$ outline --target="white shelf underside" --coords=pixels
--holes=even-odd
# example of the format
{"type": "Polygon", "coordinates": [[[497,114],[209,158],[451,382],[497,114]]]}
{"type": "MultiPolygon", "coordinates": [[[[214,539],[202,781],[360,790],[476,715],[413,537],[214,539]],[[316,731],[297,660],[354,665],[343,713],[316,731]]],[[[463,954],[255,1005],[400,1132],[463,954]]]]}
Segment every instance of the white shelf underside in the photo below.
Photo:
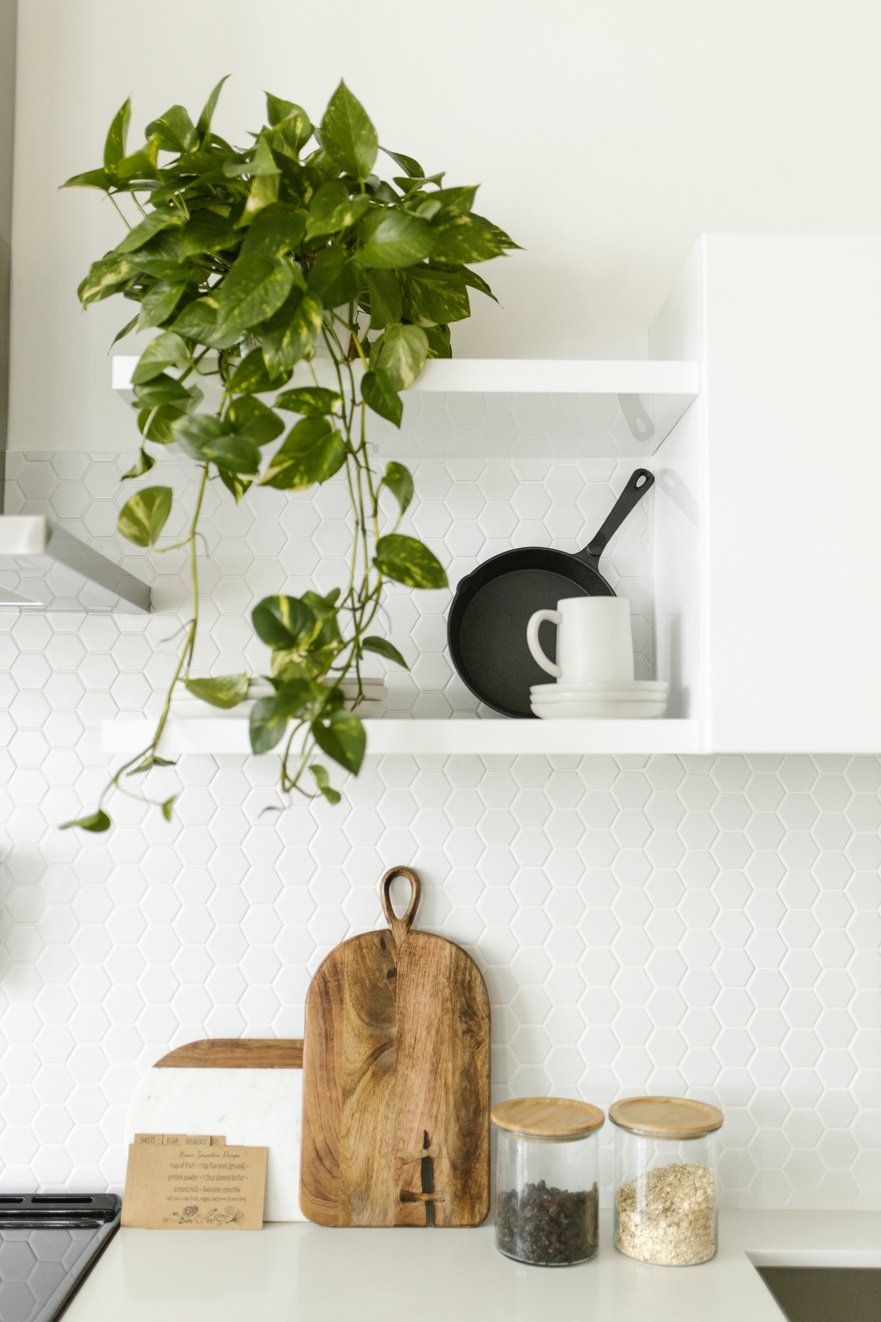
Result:
{"type": "MultiPolygon", "coordinates": [[[[407,754],[519,755],[660,754],[693,753],[700,752],[700,732],[697,720],[579,720],[559,721],[488,719],[459,720],[383,718],[365,721],[368,733],[368,757],[407,754]]],[[[250,756],[248,723],[240,717],[207,717],[171,718],[163,736],[162,753],[168,755],[250,756]]],[[[108,753],[132,755],[150,742],[155,724],[142,718],[120,718],[102,724],[102,748],[108,753]]]]}
{"type": "MultiPolygon", "coordinates": [[[[452,358],[429,360],[409,391],[415,394],[434,393],[579,394],[643,395],[662,394],[696,396],[700,388],[700,369],[697,361],[632,359],[617,360],[501,359],[452,358]]],[[[132,373],[138,360],[136,356],[116,355],[112,360],[112,389],[120,391],[130,391],[132,373]]],[[[316,372],[334,381],[330,362],[317,357],[314,361],[316,372]]]]}
{"type": "MultiPolygon", "coordinates": [[[[415,383],[406,392],[402,431],[372,418],[371,439],[378,452],[393,451],[399,457],[447,457],[458,452],[454,435],[462,432],[467,438],[466,454],[505,459],[512,455],[587,458],[610,456],[644,458],[654,453],[698,395],[700,388],[700,365],[695,361],[661,360],[430,359],[415,383]],[[445,410],[458,417],[458,426],[450,429],[435,424],[445,410]],[[460,406],[469,399],[478,406],[463,425],[460,406]],[[544,407],[524,409],[524,401],[544,400],[544,407]]],[[[119,355],[112,360],[112,387],[131,402],[131,377],[138,358],[119,355]]],[[[337,383],[329,361],[317,358],[313,364],[319,383],[335,388],[337,383]]],[[[203,377],[199,382],[209,404],[219,397],[215,377],[203,377]]],[[[306,382],[305,369],[297,369],[292,384],[306,382]]]]}

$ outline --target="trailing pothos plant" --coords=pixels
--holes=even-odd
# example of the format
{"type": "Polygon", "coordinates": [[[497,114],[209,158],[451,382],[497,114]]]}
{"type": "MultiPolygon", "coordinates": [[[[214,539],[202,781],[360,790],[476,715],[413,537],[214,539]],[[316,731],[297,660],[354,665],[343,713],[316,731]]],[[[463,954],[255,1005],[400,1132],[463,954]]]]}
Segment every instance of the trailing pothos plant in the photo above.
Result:
{"type": "Polygon", "coordinates": [[[223,79],[195,121],[177,104],[148,124],[144,143],[128,151],[129,101],[120,108],[107,133],[102,166],[71,178],[65,186],[95,187],[107,195],[127,227],[121,243],[94,263],[77,291],[84,307],[117,294],[139,306],[115,338],[149,328],[157,332],[138,359],[132,380],[141,446],[126,481],[147,477],[162,447],[175,447],[198,466],[196,501],[182,539],[162,541],[174,497],[166,485],[144,485],[126,501],[118,517],[119,532],[138,547],[189,554],[193,603],[162,710],[149,744],[114,772],[92,813],[66,825],[99,832],[111,827],[107,801],[118,791],[152,802],[170,819],[175,798],[151,799],[131,780],[168,763],[159,750],[177,685],[215,707],[231,708],[247,700],[250,678],[246,673],[208,677],[192,673],[199,625],[199,523],[207,483],[219,480],[239,502],[257,485],[297,492],[335,478],[344,483],[351,502],[348,581],[330,590],[266,597],[252,611],[254,630],[271,651],[271,695],[252,704],[249,741],[255,754],[281,747],[281,789],[339,801],[320,754],[357,774],[367,748],[364,726],[351,710],[360,698],[365,653],[407,666],[399,651],[374,629],[386,579],[424,590],[446,586],[445,570],[430,549],[399,529],[414,493],[412,474],[399,462],[375,469],[367,441],[368,410],[400,427],[403,390],[413,383],[428,358],[450,356],[450,324],[470,316],[469,292],[492,293],[472,267],[516,246],[500,228],[473,211],[476,187],[448,187],[409,156],[379,148],[376,129],[358,100],[341,81],[317,127],[299,105],[268,94],[265,122],[245,149],[232,146],[210,127],[223,79]],[[205,410],[199,385],[206,377],[220,385],[217,410],[205,410]],[[380,149],[398,171],[389,181],[375,173],[380,149]],[[340,684],[354,679],[354,697],[347,702],[340,684]],[[316,352],[331,377],[317,375],[316,352]]]}

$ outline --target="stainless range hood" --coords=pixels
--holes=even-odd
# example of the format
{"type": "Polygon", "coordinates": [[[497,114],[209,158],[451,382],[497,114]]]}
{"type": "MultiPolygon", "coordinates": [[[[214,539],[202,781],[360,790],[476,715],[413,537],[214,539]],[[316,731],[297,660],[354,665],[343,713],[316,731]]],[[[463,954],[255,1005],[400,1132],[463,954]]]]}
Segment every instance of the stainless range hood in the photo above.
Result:
{"type": "Polygon", "coordinates": [[[150,610],[150,590],[147,585],[77,538],[39,515],[0,515],[0,609],[93,612],[144,613],[150,610]]]}

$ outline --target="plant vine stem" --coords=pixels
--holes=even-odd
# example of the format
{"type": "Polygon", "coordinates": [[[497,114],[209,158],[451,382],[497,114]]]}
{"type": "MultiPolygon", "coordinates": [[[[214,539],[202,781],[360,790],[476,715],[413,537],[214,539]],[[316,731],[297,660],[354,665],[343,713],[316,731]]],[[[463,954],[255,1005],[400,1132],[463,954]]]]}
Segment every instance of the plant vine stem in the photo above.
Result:
{"type": "MultiPolygon", "coordinates": [[[[379,535],[378,518],[378,493],[374,487],[372,469],[368,460],[368,445],[366,427],[366,407],[362,402],[361,407],[360,443],[358,449],[364,459],[363,468],[371,502],[374,536],[378,539],[379,535]]],[[[339,317],[335,318],[348,330],[351,342],[354,346],[363,367],[368,371],[369,365],[358,332],[357,318],[355,314],[354,305],[350,305],[348,323],[339,317]]],[[[347,356],[346,360],[354,398],[354,376],[347,356]]]]}
{"type": "Polygon", "coordinates": [[[282,787],[286,792],[297,791],[309,800],[319,797],[319,793],[309,793],[299,782],[306,768],[314,741],[310,733],[305,735],[295,771],[292,777],[289,768],[289,760],[296,737],[307,724],[306,720],[298,720],[287,738],[283,755],[281,771],[282,787]]]}
{"type": "Polygon", "coordinates": [[[347,438],[354,455],[356,466],[356,477],[355,488],[357,499],[356,517],[364,562],[364,583],[361,594],[362,604],[369,583],[371,563],[368,535],[368,524],[364,494],[363,471],[365,467],[369,470],[369,463],[365,464],[364,459],[366,452],[364,443],[365,429],[364,421],[365,405],[357,402],[356,385],[351,363],[339,338],[331,323],[327,329],[327,334],[332,338],[333,346],[329,346],[332,353],[334,345],[339,356],[335,358],[338,376],[341,382],[341,372],[340,363],[345,364],[349,385],[350,412],[347,421],[347,438]],[[355,411],[359,408],[361,412],[361,439],[358,446],[352,446],[352,435],[354,428],[355,411]]]}
{"type": "Polygon", "coordinates": [[[164,704],[150,747],[153,754],[157,754],[161,738],[169,718],[175,687],[183,674],[188,676],[194,652],[198,628],[199,609],[198,600],[198,555],[196,537],[210,466],[206,463],[202,468],[194,512],[191,520],[188,540],[190,547],[190,562],[192,597],[192,615],[187,628],[187,632],[172,679],[168,687],[164,704]]]}
{"type": "MultiPolygon", "coordinates": [[[[344,386],[340,364],[334,352],[334,346],[328,334],[324,333],[325,345],[331,355],[337,380],[339,394],[342,401],[342,420],[348,442],[351,449],[351,421],[346,415],[344,386]]],[[[352,597],[357,569],[358,541],[356,536],[353,540],[352,553],[350,561],[349,580],[344,598],[346,600],[352,597]]],[[[345,475],[350,498],[357,523],[358,511],[351,471],[351,458],[347,453],[345,465],[345,475]]],[[[317,382],[317,375],[312,366],[313,377],[317,382]]]]}

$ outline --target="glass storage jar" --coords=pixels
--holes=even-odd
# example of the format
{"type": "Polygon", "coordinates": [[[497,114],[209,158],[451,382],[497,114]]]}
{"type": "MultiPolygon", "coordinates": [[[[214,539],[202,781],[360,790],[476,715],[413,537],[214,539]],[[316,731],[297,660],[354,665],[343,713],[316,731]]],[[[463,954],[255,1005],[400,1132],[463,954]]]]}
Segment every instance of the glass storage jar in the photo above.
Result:
{"type": "Polygon", "coordinates": [[[618,1101],[610,1107],[609,1117],[615,1125],[614,1245],[621,1253],[644,1262],[661,1265],[695,1265],[712,1259],[717,1249],[717,1221],[718,1187],[715,1133],[723,1123],[723,1113],[714,1106],[690,1099],[649,1096],[618,1101]]]}
{"type": "Polygon", "coordinates": [[[490,1113],[498,1131],[495,1176],[496,1244],[501,1253],[521,1263],[546,1266],[565,1266],[588,1261],[596,1255],[598,1243],[598,1132],[606,1118],[599,1108],[584,1102],[561,1098],[521,1098],[498,1103],[490,1113]]]}

